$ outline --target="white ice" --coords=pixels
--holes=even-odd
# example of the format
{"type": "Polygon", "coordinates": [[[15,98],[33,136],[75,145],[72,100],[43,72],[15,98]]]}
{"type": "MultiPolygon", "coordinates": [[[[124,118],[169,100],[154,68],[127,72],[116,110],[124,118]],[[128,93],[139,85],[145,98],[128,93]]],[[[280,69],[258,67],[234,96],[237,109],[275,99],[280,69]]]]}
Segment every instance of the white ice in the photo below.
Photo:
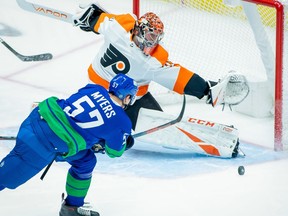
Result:
{"type": "MultiPolygon", "coordinates": [[[[273,152],[273,118],[256,119],[226,110],[222,113],[221,108],[214,109],[200,102],[192,100],[186,109],[186,115],[220,122],[226,124],[233,124],[239,129],[242,148],[247,154],[246,158],[226,159],[211,158],[185,152],[162,149],[141,143],[136,143],[135,148],[125,153],[121,158],[111,159],[104,155],[97,155],[98,161],[87,198],[103,216],[192,216],[228,215],[283,216],[288,215],[288,186],[288,157],[287,152],[273,152]],[[240,165],[244,165],[246,169],[245,175],[239,176],[236,169],[240,165]]],[[[50,52],[55,56],[51,61],[43,62],[22,62],[1,44],[0,53],[0,135],[15,135],[19,126],[29,113],[32,102],[42,100],[52,95],[60,97],[65,97],[87,83],[87,69],[101,42],[101,36],[84,32],[68,24],[24,11],[19,8],[15,1],[7,0],[2,0],[0,10],[1,17],[0,24],[0,36],[21,54],[28,55],[50,52]]],[[[47,216],[58,215],[61,193],[65,191],[65,182],[68,165],[64,163],[54,163],[44,180],[40,181],[40,173],[25,184],[14,190],[4,190],[0,192],[0,215],[24,216],[47,216]]],[[[110,11],[114,13],[131,12],[131,1],[103,1],[101,3],[110,11]]],[[[59,2],[55,0],[48,2],[53,6],[74,13],[77,9],[77,2],[69,0],[59,2]]],[[[13,141],[0,141],[0,160],[4,157],[14,145],[13,141]]],[[[176,115],[179,111],[180,105],[164,107],[166,111],[176,115]]],[[[43,0],[39,1],[44,4],[48,3],[43,0]]]]}

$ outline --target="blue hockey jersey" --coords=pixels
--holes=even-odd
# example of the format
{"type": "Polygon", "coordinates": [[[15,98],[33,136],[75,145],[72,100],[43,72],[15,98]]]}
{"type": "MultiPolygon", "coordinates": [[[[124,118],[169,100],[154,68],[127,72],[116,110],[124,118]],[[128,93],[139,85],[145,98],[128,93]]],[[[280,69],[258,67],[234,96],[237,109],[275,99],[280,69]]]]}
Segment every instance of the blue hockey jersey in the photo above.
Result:
{"type": "Polygon", "coordinates": [[[64,157],[72,156],[85,149],[90,149],[93,145],[98,143],[105,144],[105,152],[111,157],[118,157],[122,155],[126,147],[126,139],[131,133],[131,122],[122,107],[111,99],[106,89],[99,85],[92,84],[88,84],[77,92],[66,99],[59,99],[55,97],[48,98],[39,104],[39,113],[46,121],[52,131],[68,145],[69,151],[64,157]]]}

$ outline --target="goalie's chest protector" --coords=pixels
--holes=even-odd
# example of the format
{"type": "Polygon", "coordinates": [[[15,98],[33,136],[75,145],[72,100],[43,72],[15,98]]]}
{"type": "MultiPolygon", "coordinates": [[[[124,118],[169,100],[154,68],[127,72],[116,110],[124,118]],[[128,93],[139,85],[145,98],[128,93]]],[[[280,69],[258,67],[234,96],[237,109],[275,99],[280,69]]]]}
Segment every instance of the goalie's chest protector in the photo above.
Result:
{"type": "MultiPolygon", "coordinates": [[[[158,45],[154,55],[150,56],[146,56],[134,43],[131,38],[130,30],[133,29],[135,21],[131,15],[127,14],[126,20],[122,17],[125,22],[121,19],[105,17],[98,27],[98,32],[104,35],[104,43],[94,59],[90,68],[99,76],[109,82],[116,74],[121,73],[125,74],[134,79],[137,83],[139,87],[148,85],[152,80],[161,84],[165,80],[164,86],[173,89],[173,87],[177,78],[179,69],[170,67],[163,66],[166,62],[168,58],[168,54],[165,49],[158,45]],[[129,24],[129,16],[131,24],[129,24]],[[162,79],[164,75],[166,79],[162,79]],[[128,29],[127,26],[131,26],[128,29]]],[[[89,72],[90,80],[93,82],[90,75],[91,71],[89,72]]]]}

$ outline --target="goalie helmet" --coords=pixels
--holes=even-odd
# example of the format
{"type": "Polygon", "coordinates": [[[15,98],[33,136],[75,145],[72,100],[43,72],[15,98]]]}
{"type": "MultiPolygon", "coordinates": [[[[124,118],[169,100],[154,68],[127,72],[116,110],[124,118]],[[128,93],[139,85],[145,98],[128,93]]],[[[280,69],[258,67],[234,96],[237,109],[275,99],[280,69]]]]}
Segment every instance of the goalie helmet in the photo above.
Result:
{"type": "Polygon", "coordinates": [[[108,91],[119,98],[119,99],[124,100],[128,94],[129,96],[130,94],[130,101],[128,105],[132,105],[135,101],[138,88],[134,80],[129,77],[125,75],[120,73],[121,74],[117,74],[110,82],[109,89],[108,91]]]}
{"type": "Polygon", "coordinates": [[[152,12],[148,12],[141,16],[136,23],[133,33],[133,37],[134,41],[138,47],[142,50],[145,55],[147,55],[151,54],[161,39],[163,38],[164,34],[164,25],[158,16],[152,12]]]}

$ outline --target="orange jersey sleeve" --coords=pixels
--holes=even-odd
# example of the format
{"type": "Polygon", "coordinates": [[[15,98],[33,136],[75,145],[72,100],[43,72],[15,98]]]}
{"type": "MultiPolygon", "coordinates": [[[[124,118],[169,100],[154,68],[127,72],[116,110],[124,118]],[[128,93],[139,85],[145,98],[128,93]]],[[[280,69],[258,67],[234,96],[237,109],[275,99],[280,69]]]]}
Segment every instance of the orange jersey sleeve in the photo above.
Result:
{"type": "Polygon", "coordinates": [[[184,88],[185,88],[187,84],[191,79],[194,74],[194,73],[183,67],[179,65],[178,65],[180,69],[179,70],[178,76],[175,83],[173,91],[178,92],[176,93],[183,94],[184,92],[184,88]]]}

